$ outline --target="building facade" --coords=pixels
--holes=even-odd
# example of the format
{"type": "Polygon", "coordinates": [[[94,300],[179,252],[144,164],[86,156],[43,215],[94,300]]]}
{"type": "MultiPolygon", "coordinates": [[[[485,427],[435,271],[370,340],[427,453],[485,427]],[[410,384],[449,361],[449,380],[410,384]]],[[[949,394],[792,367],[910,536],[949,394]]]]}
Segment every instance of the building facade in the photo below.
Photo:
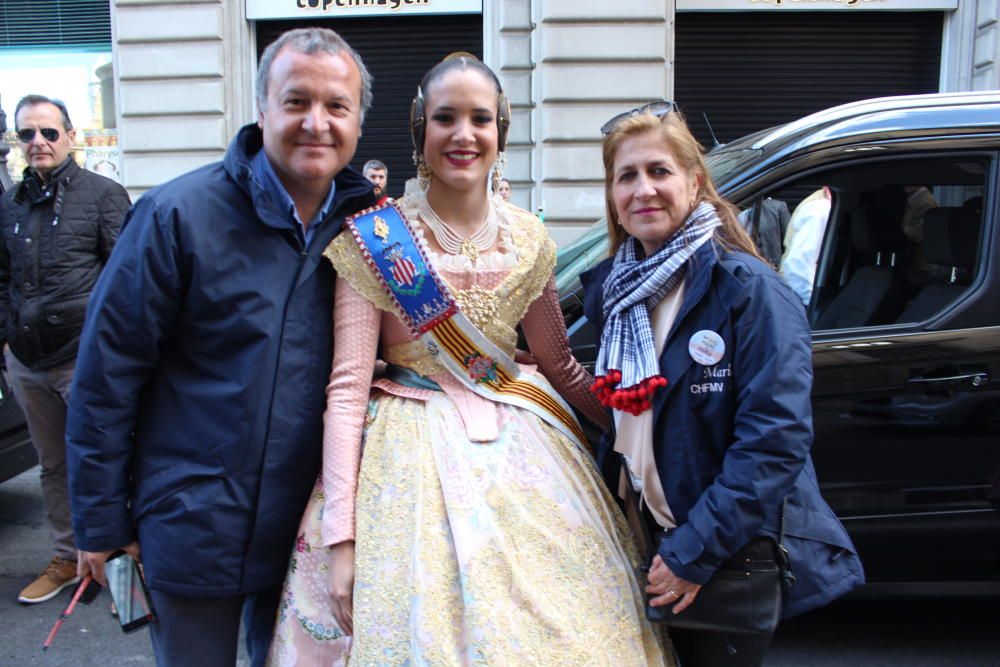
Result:
{"type": "Polygon", "coordinates": [[[286,26],[321,25],[340,31],[360,52],[376,78],[375,109],[366,126],[356,161],[390,157],[390,194],[401,194],[403,178],[412,175],[405,115],[420,72],[452,50],[467,50],[481,56],[500,76],[514,109],[506,173],[514,185],[514,202],[533,211],[543,208],[546,222],[557,241],[566,242],[604,214],[599,125],[614,114],[655,98],[676,98],[705,144],[715,135],[762,128],[843,101],[882,94],[1000,88],[997,35],[1000,0],[560,0],[111,0],[115,104],[123,181],[134,196],[182,172],[219,159],[238,127],[255,119],[253,80],[260,51],[286,26]],[[767,75],[749,85],[737,66],[749,62],[767,75]],[[844,68],[821,72],[816,62],[849,63],[844,68]],[[892,63],[897,69],[878,70],[877,63],[892,63]]]}

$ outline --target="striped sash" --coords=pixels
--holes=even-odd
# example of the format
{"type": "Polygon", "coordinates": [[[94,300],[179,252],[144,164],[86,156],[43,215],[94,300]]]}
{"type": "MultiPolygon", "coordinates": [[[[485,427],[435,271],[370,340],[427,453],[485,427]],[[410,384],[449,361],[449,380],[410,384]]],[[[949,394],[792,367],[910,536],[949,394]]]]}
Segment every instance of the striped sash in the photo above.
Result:
{"type": "Polygon", "coordinates": [[[584,451],[588,451],[585,436],[571,409],[543,378],[522,372],[513,359],[488,339],[462,312],[447,286],[434,270],[412,232],[410,223],[405,219],[395,202],[361,211],[345,220],[345,225],[360,249],[363,257],[397,308],[403,322],[441,364],[468,389],[487,399],[517,406],[530,411],[564,434],[584,451]]]}

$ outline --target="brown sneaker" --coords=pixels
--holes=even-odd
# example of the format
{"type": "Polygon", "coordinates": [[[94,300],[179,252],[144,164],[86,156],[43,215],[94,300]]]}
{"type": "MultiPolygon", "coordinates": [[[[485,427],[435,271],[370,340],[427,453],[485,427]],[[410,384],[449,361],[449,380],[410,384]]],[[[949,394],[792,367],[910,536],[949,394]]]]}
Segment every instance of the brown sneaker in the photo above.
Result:
{"type": "Polygon", "coordinates": [[[80,579],[77,575],[77,564],[75,560],[69,560],[58,557],[54,557],[41,575],[33,582],[21,591],[17,601],[26,604],[32,604],[46,601],[54,597],[65,588],[78,583],[80,579]]]}

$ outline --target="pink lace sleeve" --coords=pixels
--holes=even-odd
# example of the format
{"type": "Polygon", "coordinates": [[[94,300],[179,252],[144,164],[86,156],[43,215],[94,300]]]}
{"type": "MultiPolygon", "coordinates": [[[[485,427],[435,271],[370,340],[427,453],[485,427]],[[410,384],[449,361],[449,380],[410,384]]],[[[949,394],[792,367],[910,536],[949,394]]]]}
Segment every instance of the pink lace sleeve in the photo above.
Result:
{"type": "Polygon", "coordinates": [[[361,456],[362,433],[378,346],[381,315],[374,305],[358,294],[343,277],[336,279],[334,317],[334,349],[331,376],[326,390],[327,406],[324,416],[324,425],[322,478],[325,500],[322,527],[322,543],[327,546],[355,539],[355,500],[361,456]]]}
{"type": "Polygon", "coordinates": [[[554,279],[550,279],[542,293],[530,306],[521,323],[530,350],[537,360],[541,371],[560,395],[594,422],[604,428],[609,426],[606,412],[589,388],[593,379],[571,354],[565,324],[558,300],[554,279]]]}

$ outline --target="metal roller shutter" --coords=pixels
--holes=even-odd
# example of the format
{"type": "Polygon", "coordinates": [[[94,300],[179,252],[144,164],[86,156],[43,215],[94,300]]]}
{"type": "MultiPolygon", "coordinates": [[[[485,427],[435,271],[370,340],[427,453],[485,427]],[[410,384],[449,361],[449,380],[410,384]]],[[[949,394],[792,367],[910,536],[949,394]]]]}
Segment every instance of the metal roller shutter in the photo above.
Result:
{"type": "Polygon", "coordinates": [[[88,47],[111,47],[110,4],[108,0],[1,0],[0,5],[0,49],[7,48],[16,49],[61,46],[88,47]]]}
{"type": "Polygon", "coordinates": [[[675,97],[698,139],[707,147],[713,144],[702,114],[706,112],[719,141],[723,143],[831,106],[872,97],[938,92],[943,24],[942,12],[800,12],[680,13],[676,17],[675,68],[675,97]]]}
{"type": "Polygon", "coordinates": [[[373,107],[366,118],[361,139],[352,165],[360,170],[368,159],[379,159],[386,163],[389,171],[388,194],[401,197],[405,180],[415,176],[415,168],[412,163],[412,145],[409,133],[409,110],[419,82],[426,71],[448,54],[455,51],[466,51],[482,58],[482,20],[480,14],[365,18],[333,20],[293,21],[260,21],[257,27],[258,59],[265,48],[283,32],[293,28],[313,26],[330,28],[338,32],[360,55],[373,77],[373,107]]]}

